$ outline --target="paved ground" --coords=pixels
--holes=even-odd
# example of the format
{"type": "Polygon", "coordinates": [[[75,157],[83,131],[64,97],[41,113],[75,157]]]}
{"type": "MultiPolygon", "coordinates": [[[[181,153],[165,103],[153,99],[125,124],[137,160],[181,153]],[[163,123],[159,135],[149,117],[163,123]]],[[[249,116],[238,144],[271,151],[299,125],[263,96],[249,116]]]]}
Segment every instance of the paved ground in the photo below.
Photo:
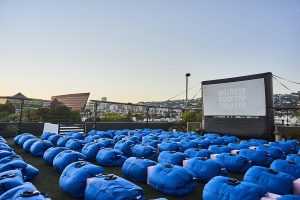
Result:
{"type": "MultiPolygon", "coordinates": [[[[12,138],[8,138],[7,141],[12,148],[14,148],[15,152],[21,156],[22,156],[24,160],[28,163],[32,165],[40,170],[39,174],[32,182],[39,190],[47,193],[52,199],[57,200],[74,200],[77,198],[72,198],[62,191],[59,186],[59,180],[60,174],[56,171],[50,166],[45,163],[42,158],[35,157],[30,154],[25,152],[23,149],[16,145],[14,145],[12,138]]],[[[143,188],[145,194],[148,199],[153,199],[157,198],[162,197],[166,198],[170,200],[176,200],[180,199],[185,200],[202,200],[202,191],[205,184],[199,183],[197,184],[197,188],[191,195],[184,197],[178,198],[165,195],[151,188],[150,185],[133,182],[143,188]]],[[[106,167],[104,168],[106,175],[111,173],[116,175],[121,176],[121,167],[106,167]]],[[[234,177],[238,179],[242,179],[242,175],[230,174],[230,177],[234,177]]]]}

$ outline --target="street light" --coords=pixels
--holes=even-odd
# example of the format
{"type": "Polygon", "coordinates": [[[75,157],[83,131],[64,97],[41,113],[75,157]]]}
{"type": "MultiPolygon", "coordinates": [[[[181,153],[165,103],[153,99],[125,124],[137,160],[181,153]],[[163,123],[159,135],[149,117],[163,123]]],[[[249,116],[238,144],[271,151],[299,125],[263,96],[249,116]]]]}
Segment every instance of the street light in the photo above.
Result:
{"type": "Polygon", "coordinates": [[[192,76],[191,75],[190,73],[187,73],[185,74],[186,78],[186,110],[188,106],[188,77],[192,76]]]}

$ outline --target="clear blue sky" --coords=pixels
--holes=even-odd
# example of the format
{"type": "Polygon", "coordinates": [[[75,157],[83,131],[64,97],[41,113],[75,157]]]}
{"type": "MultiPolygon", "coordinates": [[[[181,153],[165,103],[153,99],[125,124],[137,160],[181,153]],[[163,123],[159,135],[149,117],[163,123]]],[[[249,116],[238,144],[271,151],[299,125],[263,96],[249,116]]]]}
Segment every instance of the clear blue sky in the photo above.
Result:
{"type": "MultiPolygon", "coordinates": [[[[0,0],[0,95],[12,95],[20,91],[29,97],[49,99],[53,95],[81,92],[91,92],[91,99],[99,99],[104,96],[113,101],[130,102],[157,100],[165,100],[185,90],[185,72],[191,72],[190,86],[198,85],[190,93],[190,97],[194,96],[200,86],[201,81],[270,71],[278,75],[300,82],[300,0],[132,0],[44,0],[0,0]]],[[[274,93],[290,93],[287,90],[275,83],[274,93]]],[[[293,90],[300,91],[300,85],[286,84],[293,90]]]]}

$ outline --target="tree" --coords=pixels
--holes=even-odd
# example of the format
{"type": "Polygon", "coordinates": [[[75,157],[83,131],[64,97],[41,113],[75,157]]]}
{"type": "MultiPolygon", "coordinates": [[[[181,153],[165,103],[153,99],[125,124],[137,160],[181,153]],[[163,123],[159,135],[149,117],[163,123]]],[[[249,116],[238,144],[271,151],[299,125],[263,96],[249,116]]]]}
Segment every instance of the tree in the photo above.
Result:
{"type": "Polygon", "coordinates": [[[101,121],[108,122],[128,122],[132,120],[127,116],[124,116],[120,114],[115,112],[110,112],[112,113],[108,113],[101,118],[101,121]]]}
{"type": "Polygon", "coordinates": [[[201,122],[202,120],[202,111],[198,110],[188,110],[190,111],[186,111],[182,112],[182,118],[184,122],[201,122]]]}
{"type": "Polygon", "coordinates": [[[9,103],[4,103],[6,104],[0,104],[0,120],[3,121],[9,121],[9,115],[14,114],[15,112],[15,108],[13,104],[9,103]]]}

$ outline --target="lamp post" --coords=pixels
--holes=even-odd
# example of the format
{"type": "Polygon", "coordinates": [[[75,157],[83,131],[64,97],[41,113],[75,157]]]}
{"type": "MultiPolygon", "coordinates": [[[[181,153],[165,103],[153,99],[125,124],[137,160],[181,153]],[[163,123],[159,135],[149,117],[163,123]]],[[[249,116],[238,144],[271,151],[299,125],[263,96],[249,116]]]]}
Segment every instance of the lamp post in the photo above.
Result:
{"type": "Polygon", "coordinates": [[[190,73],[186,73],[185,75],[186,79],[186,100],[185,113],[186,123],[187,121],[187,116],[188,102],[188,77],[192,76],[191,75],[190,73]]]}

